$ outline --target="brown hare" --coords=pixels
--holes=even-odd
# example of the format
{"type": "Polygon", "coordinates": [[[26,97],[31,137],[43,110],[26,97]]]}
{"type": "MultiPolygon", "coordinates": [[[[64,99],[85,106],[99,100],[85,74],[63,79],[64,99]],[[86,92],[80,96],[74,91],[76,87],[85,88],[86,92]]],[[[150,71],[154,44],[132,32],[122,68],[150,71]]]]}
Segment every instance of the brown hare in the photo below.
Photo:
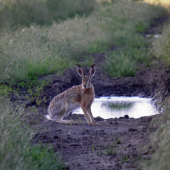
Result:
{"type": "Polygon", "coordinates": [[[97,124],[94,119],[91,110],[91,106],[93,102],[95,95],[94,88],[92,84],[91,83],[92,76],[95,74],[96,68],[94,63],[90,68],[88,75],[86,75],[80,65],[78,65],[76,66],[78,74],[82,77],[82,84],[70,88],[54,97],[50,103],[48,109],[48,113],[51,119],[56,121],[59,123],[74,123],[73,121],[69,120],[63,120],[64,117],[69,113],[78,107],[81,107],[83,111],[88,124],[89,125],[97,125],[97,124]]]}

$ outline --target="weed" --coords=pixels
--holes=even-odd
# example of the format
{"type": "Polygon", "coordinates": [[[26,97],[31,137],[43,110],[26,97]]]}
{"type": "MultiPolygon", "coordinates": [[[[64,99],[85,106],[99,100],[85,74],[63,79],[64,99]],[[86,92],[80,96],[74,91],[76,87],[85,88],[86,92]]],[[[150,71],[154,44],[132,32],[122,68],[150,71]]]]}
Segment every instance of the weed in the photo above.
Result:
{"type": "Polygon", "coordinates": [[[114,155],[116,154],[116,151],[112,148],[108,148],[110,149],[105,150],[107,156],[114,155]]]}
{"type": "Polygon", "coordinates": [[[139,21],[136,26],[135,28],[138,32],[142,32],[146,31],[146,30],[148,26],[147,27],[146,23],[139,21]]]}
{"type": "Polygon", "coordinates": [[[121,142],[120,137],[119,139],[117,132],[116,135],[115,141],[117,144],[121,144],[121,142]]]}
{"type": "Polygon", "coordinates": [[[130,161],[130,157],[127,153],[127,155],[122,155],[122,163],[129,163],[130,161]]]}
{"type": "Polygon", "coordinates": [[[93,145],[92,146],[93,153],[95,150],[95,149],[93,145]]]}
{"type": "Polygon", "coordinates": [[[12,87],[6,85],[0,84],[0,97],[5,95],[9,95],[8,94],[13,92],[13,91],[12,87]]]}
{"type": "Polygon", "coordinates": [[[109,149],[106,149],[105,152],[107,156],[111,155],[115,155],[116,154],[116,150],[114,149],[115,145],[116,144],[113,144],[109,146],[109,149]]]}

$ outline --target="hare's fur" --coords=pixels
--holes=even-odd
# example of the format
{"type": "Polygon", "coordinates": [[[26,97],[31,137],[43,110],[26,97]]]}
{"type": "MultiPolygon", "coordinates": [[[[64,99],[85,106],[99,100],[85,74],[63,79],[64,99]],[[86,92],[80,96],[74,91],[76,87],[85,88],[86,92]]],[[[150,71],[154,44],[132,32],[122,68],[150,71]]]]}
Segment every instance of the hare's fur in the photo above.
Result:
{"type": "Polygon", "coordinates": [[[84,72],[81,67],[82,66],[77,65],[77,70],[78,74],[82,77],[82,84],[74,87],[70,88],[54,97],[50,103],[49,107],[48,108],[48,113],[51,118],[59,123],[74,123],[73,121],[69,120],[63,120],[64,117],[73,110],[77,108],[77,107],[81,107],[83,111],[88,124],[91,125],[96,125],[96,123],[94,120],[91,110],[91,106],[94,100],[95,94],[93,85],[91,83],[91,79],[94,74],[96,70],[95,64],[90,67],[89,74],[87,75],[86,76],[84,72]]]}

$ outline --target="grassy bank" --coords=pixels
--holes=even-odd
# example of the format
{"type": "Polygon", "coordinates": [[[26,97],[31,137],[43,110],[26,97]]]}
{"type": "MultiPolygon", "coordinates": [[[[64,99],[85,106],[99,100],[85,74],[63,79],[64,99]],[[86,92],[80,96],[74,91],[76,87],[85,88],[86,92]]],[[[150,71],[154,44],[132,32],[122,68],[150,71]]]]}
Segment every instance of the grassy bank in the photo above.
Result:
{"type": "Polygon", "coordinates": [[[85,13],[84,16],[77,15],[72,19],[68,19],[60,24],[55,22],[50,26],[38,26],[35,22],[29,27],[18,25],[18,29],[14,30],[14,31],[7,27],[3,27],[0,32],[0,56],[1,60],[0,75],[0,83],[7,82],[16,82],[22,80],[31,79],[41,75],[57,72],[61,73],[64,69],[75,66],[76,63],[81,61],[85,65],[89,65],[93,62],[93,58],[87,58],[86,56],[96,52],[108,52],[112,46],[122,49],[124,52],[120,53],[116,51],[108,55],[106,63],[104,63],[104,71],[111,76],[123,76],[134,75],[135,71],[135,65],[139,62],[146,62],[146,57],[145,55],[148,45],[145,41],[143,36],[137,33],[143,31],[150,26],[152,20],[165,14],[167,12],[160,6],[156,6],[141,2],[131,1],[116,1],[113,3],[108,3],[104,5],[98,4],[98,7],[88,18],[85,13]],[[120,54],[123,62],[125,60],[116,70],[108,69],[112,66],[116,68],[115,58],[119,58],[120,54]],[[126,63],[132,63],[132,70],[129,74],[125,75],[126,70],[131,66],[124,68],[122,72],[118,71],[123,67],[126,67],[126,63]],[[136,60],[136,58],[130,56],[133,51],[139,55],[140,60],[136,60]],[[127,51],[130,51],[128,57],[126,56],[127,51]]]}
{"type": "Polygon", "coordinates": [[[162,61],[162,63],[166,66],[170,66],[170,35],[169,37],[170,31],[170,23],[166,23],[168,24],[164,27],[163,32],[160,38],[155,41],[152,43],[151,54],[158,59],[162,61]]]}
{"type": "Polygon", "coordinates": [[[151,142],[150,142],[149,146],[152,147],[151,154],[152,156],[150,160],[148,161],[144,161],[143,165],[143,169],[146,170],[166,170],[170,169],[169,159],[170,153],[169,154],[170,146],[170,112],[169,103],[166,103],[165,105],[166,111],[160,115],[157,119],[154,120],[153,126],[158,125],[159,125],[156,131],[157,132],[152,133],[150,137],[151,142]]]}
{"type": "Polygon", "coordinates": [[[62,169],[63,165],[63,164],[57,153],[54,152],[52,148],[39,145],[37,145],[31,146],[30,141],[32,139],[32,135],[31,131],[26,124],[26,123],[21,121],[21,117],[23,119],[24,112],[24,108],[22,106],[18,106],[14,111],[13,108],[13,104],[8,100],[2,97],[0,99],[0,132],[1,130],[0,137],[0,151],[1,149],[0,156],[0,169],[5,170],[25,170],[23,169],[32,170],[54,170],[54,169],[58,170],[62,169]]]}
{"type": "MultiPolygon", "coordinates": [[[[150,144],[154,149],[154,153],[150,161],[145,162],[144,167],[143,169],[150,170],[166,170],[170,169],[169,159],[170,153],[169,154],[170,146],[170,110],[169,106],[170,102],[170,98],[168,94],[165,101],[163,101],[164,111],[154,122],[153,125],[159,125],[156,131],[156,132],[151,135],[151,144],[150,144]]],[[[161,37],[153,41],[152,45],[150,49],[150,55],[151,55],[159,61],[161,61],[164,66],[169,67],[170,65],[170,35],[170,24],[169,22],[164,26],[163,31],[161,37]]],[[[160,3],[168,9],[166,10],[170,12],[170,2],[167,0],[161,0],[160,3]]],[[[149,1],[153,4],[153,0],[149,1]]],[[[165,87],[166,90],[169,87],[165,87]]],[[[160,91],[161,93],[161,88],[160,91]]]]}

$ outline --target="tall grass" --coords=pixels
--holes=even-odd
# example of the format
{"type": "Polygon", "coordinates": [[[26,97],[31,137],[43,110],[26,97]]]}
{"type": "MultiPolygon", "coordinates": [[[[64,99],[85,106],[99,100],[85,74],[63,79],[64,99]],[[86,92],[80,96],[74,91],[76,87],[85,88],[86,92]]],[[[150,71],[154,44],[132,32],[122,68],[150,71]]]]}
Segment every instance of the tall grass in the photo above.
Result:
{"type": "Polygon", "coordinates": [[[12,27],[17,27],[18,25],[29,26],[33,23],[35,23],[38,25],[51,25],[54,21],[59,22],[64,20],[70,17],[74,17],[76,13],[77,14],[81,15],[85,14],[87,15],[94,10],[96,4],[95,0],[68,0],[70,1],[64,0],[28,0],[30,1],[24,0],[7,0],[9,1],[0,0],[0,28],[5,27],[3,26],[12,27]]]}
{"type": "Polygon", "coordinates": [[[153,41],[151,50],[151,54],[162,61],[165,65],[165,66],[169,66],[170,64],[170,23],[168,24],[164,27],[164,28],[163,32],[160,38],[159,38],[154,41],[153,41]]]}
{"type": "Polygon", "coordinates": [[[149,66],[149,56],[147,55],[147,51],[149,46],[144,37],[140,35],[137,31],[140,32],[146,30],[150,26],[152,18],[156,18],[166,13],[160,6],[154,6],[139,2],[124,2],[124,6],[118,6],[122,3],[117,2],[114,9],[115,13],[112,13],[112,10],[110,6],[108,6],[107,11],[103,11],[103,15],[108,15],[113,20],[111,24],[113,28],[112,29],[114,33],[112,33],[112,44],[117,50],[112,51],[107,57],[107,61],[104,63],[103,67],[107,74],[113,77],[120,77],[133,76],[135,75],[136,65],[139,63],[144,63],[149,66]]]}
{"type": "Polygon", "coordinates": [[[153,125],[158,124],[159,124],[159,128],[151,135],[151,141],[150,146],[155,150],[154,155],[152,151],[152,156],[151,160],[147,161],[144,162],[143,167],[144,170],[166,170],[170,169],[169,159],[170,155],[170,151],[169,153],[170,147],[170,109],[168,105],[167,104],[169,103],[166,103],[166,111],[156,119],[153,125]]]}
{"type": "MultiPolygon", "coordinates": [[[[170,22],[169,22],[164,26],[163,31],[163,32],[160,38],[159,38],[154,41],[153,40],[152,46],[150,52],[151,50],[151,55],[152,55],[161,61],[162,61],[162,62],[165,66],[169,66],[170,64],[170,22]]],[[[147,2],[152,3],[158,3],[165,7],[167,9],[168,13],[169,15],[170,13],[170,1],[168,0],[161,0],[157,1],[153,0],[146,0],[147,2]]]]}
{"type": "Polygon", "coordinates": [[[107,56],[107,60],[103,66],[103,67],[109,76],[114,77],[121,77],[134,76],[135,74],[136,67],[137,63],[143,63],[148,64],[149,60],[148,58],[147,51],[145,48],[141,49],[135,48],[127,48],[123,49],[120,49],[112,52],[107,56]]]}
{"type": "MultiPolygon", "coordinates": [[[[151,141],[150,145],[154,148],[155,151],[152,156],[151,160],[148,161],[143,164],[143,169],[150,170],[166,170],[170,169],[169,159],[170,155],[170,151],[169,153],[170,147],[170,107],[169,109],[170,100],[169,95],[163,102],[162,106],[164,106],[164,108],[165,112],[160,115],[154,122],[153,125],[159,125],[156,131],[156,132],[151,135],[151,141]]],[[[150,49],[151,53],[149,54],[155,57],[165,65],[163,66],[170,66],[170,30],[169,25],[170,27],[169,21],[164,27],[162,35],[160,37],[153,41],[152,45],[150,49]]],[[[157,1],[167,8],[167,9],[170,13],[170,1],[166,0],[159,0],[161,1],[157,1]]],[[[150,0],[151,3],[155,2],[154,0],[150,0]]]]}
{"type": "Polygon", "coordinates": [[[60,158],[57,153],[56,153],[50,148],[39,145],[35,145],[31,146],[30,141],[32,137],[30,129],[26,126],[25,122],[20,121],[21,116],[23,116],[24,109],[20,106],[15,110],[13,110],[12,103],[10,103],[10,101],[6,99],[1,97],[0,100],[0,142],[0,169],[5,170],[40,170],[61,170],[63,166],[63,164],[60,158]]]}
{"type": "MultiPolygon", "coordinates": [[[[98,8],[88,17],[85,15],[82,17],[77,15],[72,19],[68,19],[60,24],[55,22],[50,26],[45,26],[41,27],[34,24],[28,27],[19,26],[17,30],[12,31],[11,29],[3,28],[0,33],[0,65],[0,82],[16,82],[19,80],[23,80],[34,77],[55,72],[56,71],[61,73],[65,69],[73,66],[78,62],[83,61],[86,56],[81,54],[95,52],[107,52],[113,46],[124,48],[128,48],[131,52],[134,47],[134,52],[138,48],[143,49],[147,47],[144,38],[140,35],[136,33],[141,25],[147,28],[150,24],[152,19],[163,15],[167,12],[161,6],[157,6],[135,1],[115,1],[114,3],[110,3],[103,6],[98,4],[98,8]]],[[[114,76],[113,72],[109,74],[114,76]]],[[[112,57],[108,57],[108,61],[112,57]]],[[[106,72],[112,72],[112,69],[111,70],[106,72]]],[[[121,63],[125,66],[127,64],[121,63]]],[[[114,75],[117,76],[123,76],[121,75],[114,75]]],[[[127,62],[131,64],[131,61],[127,62]]],[[[144,56],[142,53],[141,56],[144,56]]],[[[142,58],[145,60],[145,57],[142,58]]]]}

